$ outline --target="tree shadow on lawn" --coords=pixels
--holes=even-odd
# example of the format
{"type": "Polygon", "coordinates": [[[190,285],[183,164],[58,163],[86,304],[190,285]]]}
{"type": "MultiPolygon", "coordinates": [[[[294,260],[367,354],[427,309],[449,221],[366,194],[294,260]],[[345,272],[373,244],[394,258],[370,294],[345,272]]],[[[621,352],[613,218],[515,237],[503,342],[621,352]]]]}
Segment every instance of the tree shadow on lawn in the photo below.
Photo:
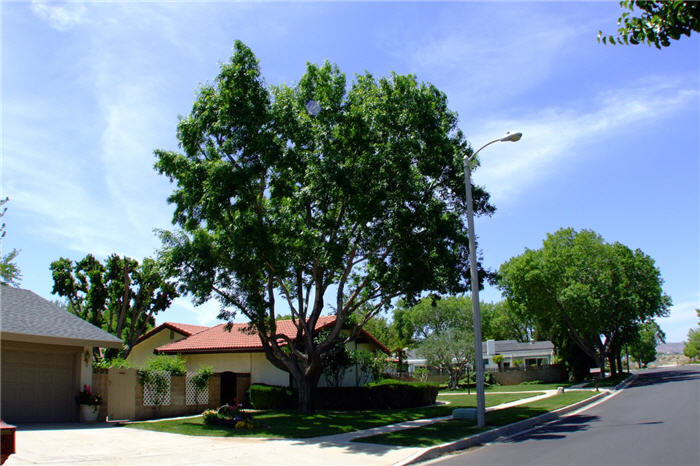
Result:
{"type": "Polygon", "coordinates": [[[599,420],[599,416],[583,415],[571,415],[554,422],[541,426],[520,434],[516,434],[503,440],[504,443],[518,443],[530,440],[540,440],[563,439],[570,433],[588,430],[592,427],[590,424],[599,420]]]}

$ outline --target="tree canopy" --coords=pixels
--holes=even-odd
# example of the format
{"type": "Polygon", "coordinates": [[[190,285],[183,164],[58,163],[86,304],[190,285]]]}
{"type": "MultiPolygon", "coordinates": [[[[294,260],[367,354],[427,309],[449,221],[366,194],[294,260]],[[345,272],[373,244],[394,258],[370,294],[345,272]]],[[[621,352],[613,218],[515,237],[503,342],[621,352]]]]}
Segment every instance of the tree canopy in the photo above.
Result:
{"type": "Polygon", "coordinates": [[[641,324],[668,314],[671,300],[662,290],[663,281],[652,259],[640,250],[633,251],[620,243],[608,244],[597,233],[587,230],[577,232],[570,227],[548,235],[541,249],[529,250],[503,264],[500,269],[499,285],[508,300],[519,306],[536,321],[538,327],[546,330],[558,344],[573,342],[602,368],[607,357],[614,375],[621,349],[641,324]]]}
{"type": "MultiPolygon", "coordinates": [[[[313,410],[312,395],[322,370],[322,356],[335,342],[348,315],[359,314],[359,327],[401,295],[411,300],[425,291],[456,293],[467,289],[469,260],[465,225],[462,157],[472,151],[457,127],[457,115],[447,107],[447,97],[432,85],[418,82],[414,76],[393,74],[379,79],[366,72],[349,84],[336,66],[307,64],[306,71],[295,86],[265,86],[254,52],[237,40],[231,60],[223,65],[213,83],[202,86],[190,113],[179,122],[177,134],[183,152],[156,150],[156,169],[176,184],[169,201],[175,205],[173,221],[180,229],[162,233],[163,257],[180,278],[180,290],[190,292],[201,302],[215,296],[222,304],[221,318],[229,320],[237,313],[243,313],[259,336],[269,362],[291,373],[298,387],[300,410],[313,410]],[[287,304],[298,332],[292,340],[276,331],[277,299],[287,304]],[[329,312],[338,318],[324,341],[315,339],[317,318],[329,312]],[[308,114],[305,105],[313,100],[322,108],[317,115],[308,114]]],[[[478,213],[492,213],[485,191],[474,187],[475,207],[478,213]]]]}
{"type": "Polygon", "coordinates": [[[605,35],[600,30],[597,38],[599,42],[614,44],[636,45],[642,43],[653,45],[659,49],[670,46],[672,40],[679,40],[682,35],[689,36],[694,32],[700,32],[700,2],[692,1],[663,1],[623,0],[619,4],[624,11],[618,19],[619,28],[617,36],[605,35]],[[636,12],[635,8],[641,11],[640,16],[632,16],[636,12]]]}
{"type": "Polygon", "coordinates": [[[122,339],[125,343],[120,355],[125,358],[134,346],[139,336],[155,324],[155,315],[169,307],[172,301],[178,294],[173,283],[169,281],[158,263],[154,259],[145,258],[140,265],[136,260],[126,257],[122,258],[116,254],[110,255],[104,265],[90,253],[79,261],[74,262],[64,257],[51,263],[50,267],[54,283],[52,293],[64,298],[67,302],[67,309],[87,321],[122,339]]]}

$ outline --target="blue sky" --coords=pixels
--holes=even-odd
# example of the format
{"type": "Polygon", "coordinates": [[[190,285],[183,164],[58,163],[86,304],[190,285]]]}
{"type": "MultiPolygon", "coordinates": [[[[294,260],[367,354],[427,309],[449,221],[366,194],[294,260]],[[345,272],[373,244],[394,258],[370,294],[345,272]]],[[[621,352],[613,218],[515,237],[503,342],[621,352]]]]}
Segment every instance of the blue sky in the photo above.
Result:
{"type": "MultiPolygon", "coordinates": [[[[169,227],[172,209],[165,201],[172,187],[152,169],[154,148],[177,149],[175,130],[179,115],[188,114],[200,84],[215,78],[219,64],[229,59],[235,39],[243,40],[257,56],[268,84],[293,84],[301,76],[306,62],[334,61],[349,77],[366,70],[376,75],[412,73],[444,90],[469,141],[476,147],[511,130],[525,134],[520,142],[495,144],[484,150],[473,181],[488,189],[498,209],[493,218],[477,218],[476,229],[486,266],[493,268],[527,248],[538,248],[547,233],[565,227],[594,229],[610,242],[619,241],[654,257],[675,305],[670,316],[660,321],[669,341],[681,341],[697,320],[694,309],[700,306],[699,194],[700,168],[700,38],[683,38],[668,48],[603,46],[595,41],[598,30],[614,32],[619,11],[618,2],[316,3],[2,2],[2,196],[10,196],[4,252],[20,248],[18,263],[24,275],[22,286],[53,300],[49,263],[62,256],[77,260],[89,252],[103,257],[113,252],[141,259],[160,247],[152,229],[169,227]]],[[[182,299],[156,319],[201,324],[216,324],[217,304],[194,307],[187,299],[182,299]]],[[[481,299],[499,300],[499,291],[487,286],[481,299]]]]}

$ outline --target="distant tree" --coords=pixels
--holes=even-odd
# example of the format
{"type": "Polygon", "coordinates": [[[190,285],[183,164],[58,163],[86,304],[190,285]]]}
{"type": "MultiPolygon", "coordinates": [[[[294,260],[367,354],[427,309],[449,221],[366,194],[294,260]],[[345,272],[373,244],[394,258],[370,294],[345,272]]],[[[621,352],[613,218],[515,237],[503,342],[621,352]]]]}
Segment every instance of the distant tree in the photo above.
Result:
{"type": "Polygon", "coordinates": [[[403,343],[399,337],[398,330],[394,324],[394,322],[390,322],[386,317],[380,316],[375,316],[366,323],[363,328],[376,338],[394,353],[400,350],[404,347],[403,343]]]}
{"type": "MultiPolygon", "coordinates": [[[[14,249],[0,258],[0,285],[7,285],[15,287],[19,287],[21,283],[22,275],[21,271],[14,261],[18,255],[20,251],[16,249],[14,249]]],[[[0,240],[6,236],[6,225],[2,220],[7,211],[7,207],[4,205],[10,200],[7,196],[3,199],[0,199],[0,240]]]]}
{"type": "MultiPolygon", "coordinates": [[[[693,362],[700,357],[700,327],[697,328],[689,330],[687,342],[686,341],[684,345],[683,354],[689,358],[693,362]]],[[[700,309],[696,309],[696,314],[700,319],[700,309]]],[[[700,325],[700,322],[697,323],[700,325]]]]}
{"type": "Polygon", "coordinates": [[[75,262],[65,258],[52,262],[50,266],[54,283],[52,293],[64,298],[67,303],[67,309],[87,321],[122,339],[124,343],[121,356],[126,358],[135,344],[139,336],[155,324],[155,315],[169,307],[173,299],[178,296],[175,285],[169,281],[158,263],[149,257],[140,264],[133,259],[112,254],[104,265],[92,255],[85,256],[82,260],[75,262]]]}
{"type": "MultiPolygon", "coordinates": [[[[169,201],[175,205],[173,221],[180,230],[162,233],[163,257],[180,279],[181,291],[191,292],[199,302],[215,297],[222,303],[220,318],[231,321],[236,313],[242,313],[258,335],[268,362],[292,375],[297,385],[300,411],[314,411],[313,397],[322,369],[322,357],[334,344],[348,316],[362,313],[357,329],[390,306],[396,297],[414,300],[424,292],[457,293],[467,290],[469,262],[464,212],[463,157],[472,152],[457,125],[457,115],[448,108],[446,96],[432,85],[421,83],[413,76],[393,75],[379,79],[365,72],[350,84],[335,65],[309,65],[295,86],[265,86],[254,52],[238,40],[231,60],[223,65],[213,83],[202,86],[190,113],[179,121],[177,134],[182,153],[156,150],[156,169],[176,184],[169,201]],[[278,331],[275,319],[278,296],[287,302],[297,331],[292,339],[278,331]],[[337,320],[324,342],[315,339],[318,318],[331,309],[337,320]]],[[[474,186],[475,208],[481,214],[492,212],[487,193],[474,186]]]]}
{"type": "Polygon", "coordinates": [[[667,315],[671,300],[662,290],[663,281],[652,259],[639,250],[633,251],[619,243],[608,244],[595,232],[584,230],[563,229],[549,235],[540,250],[528,250],[502,265],[499,272],[499,285],[507,299],[520,306],[537,322],[537,326],[556,338],[574,343],[603,369],[606,358],[610,363],[612,375],[616,375],[618,357],[629,328],[651,320],[655,317],[667,315]]]}
{"type": "Polygon", "coordinates": [[[444,331],[433,333],[418,346],[417,353],[425,358],[429,366],[435,367],[447,372],[449,376],[448,384],[449,390],[457,390],[460,379],[467,375],[468,367],[474,367],[474,345],[473,332],[456,328],[449,328],[444,331]]]}
{"type": "Polygon", "coordinates": [[[653,321],[642,324],[639,328],[636,336],[629,344],[630,355],[637,361],[640,368],[645,367],[651,362],[655,360],[657,355],[656,347],[661,343],[665,342],[665,334],[656,322],[653,321]]]}
{"type": "Polygon", "coordinates": [[[503,301],[495,303],[481,303],[480,307],[482,320],[482,339],[505,340],[515,340],[521,342],[527,342],[537,337],[536,333],[535,322],[527,313],[521,311],[519,306],[511,301],[503,301]]]}
{"type": "Polygon", "coordinates": [[[660,1],[622,0],[619,5],[625,10],[618,20],[619,27],[617,36],[605,35],[600,30],[598,34],[598,41],[603,43],[633,45],[644,43],[660,48],[670,46],[672,40],[678,40],[682,35],[689,36],[694,32],[700,32],[700,3],[695,1],[660,1]],[[641,15],[633,16],[636,7],[641,11],[641,15]]]}
{"type": "Polygon", "coordinates": [[[19,287],[21,283],[22,275],[21,271],[14,261],[19,253],[18,249],[13,249],[12,251],[5,255],[4,254],[0,260],[0,285],[7,285],[15,287],[19,287]]]}
{"type": "Polygon", "coordinates": [[[422,299],[413,306],[408,306],[403,302],[399,302],[394,311],[394,323],[399,338],[406,346],[415,347],[432,335],[443,333],[450,329],[473,330],[473,322],[471,302],[470,297],[450,297],[430,296],[422,299]]]}

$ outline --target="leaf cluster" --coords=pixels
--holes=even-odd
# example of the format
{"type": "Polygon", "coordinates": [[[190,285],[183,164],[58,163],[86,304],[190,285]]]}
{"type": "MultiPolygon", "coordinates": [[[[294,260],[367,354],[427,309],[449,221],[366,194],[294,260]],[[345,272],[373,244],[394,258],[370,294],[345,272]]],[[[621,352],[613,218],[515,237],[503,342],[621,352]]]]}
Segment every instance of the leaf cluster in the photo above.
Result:
{"type": "Polygon", "coordinates": [[[599,30],[598,41],[603,43],[633,45],[643,43],[654,46],[659,49],[670,46],[672,40],[678,40],[682,35],[689,36],[694,32],[700,32],[700,3],[695,1],[656,1],[634,0],[621,0],[620,5],[624,10],[618,20],[619,27],[617,36],[605,35],[599,30]],[[638,16],[633,16],[636,7],[642,13],[638,16]]]}

